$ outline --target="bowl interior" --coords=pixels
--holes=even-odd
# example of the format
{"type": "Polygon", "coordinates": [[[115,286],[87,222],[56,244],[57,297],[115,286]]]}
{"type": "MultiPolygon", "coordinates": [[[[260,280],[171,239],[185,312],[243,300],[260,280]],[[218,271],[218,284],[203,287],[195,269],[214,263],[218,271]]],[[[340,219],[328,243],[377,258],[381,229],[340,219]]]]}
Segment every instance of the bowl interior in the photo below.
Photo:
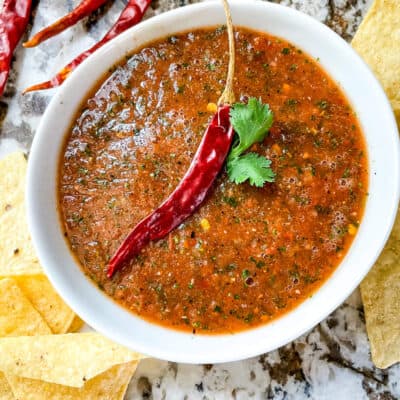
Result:
{"type": "Polygon", "coordinates": [[[234,24],[266,32],[286,39],[316,58],[342,88],[353,105],[363,128],[369,154],[370,190],[363,220],[358,233],[348,254],[329,280],[310,298],[290,313],[267,325],[234,335],[205,336],[182,333],[151,324],[131,314],[108,298],[87,279],[72,256],[64,239],[58,215],[56,189],[58,162],[65,135],[83,98],[111,66],[143,44],[158,38],[191,29],[225,23],[224,13],[220,2],[207,2],[185,7],[153,18],[126,32],[98,51],[81,65],[57,92],[42,119],[34,140],[29,161],[28,178],[28,222],[39,258],[50,280],[67,303],[86,321],[96,329],[112,339],[133,349],[155,357],[179,362],[200,363],[213,363],[242,359],[272,350],[291,341],[311,328],[325,317],[343,301],[359,283],[374,262],[386,241],[394,220],[399,196],[399,147],[396,124],[388,102],[380,86],[368,68],[343,40],[326,27],[307,16],[288,8],[265,2],[231,0],[234,24]]]}

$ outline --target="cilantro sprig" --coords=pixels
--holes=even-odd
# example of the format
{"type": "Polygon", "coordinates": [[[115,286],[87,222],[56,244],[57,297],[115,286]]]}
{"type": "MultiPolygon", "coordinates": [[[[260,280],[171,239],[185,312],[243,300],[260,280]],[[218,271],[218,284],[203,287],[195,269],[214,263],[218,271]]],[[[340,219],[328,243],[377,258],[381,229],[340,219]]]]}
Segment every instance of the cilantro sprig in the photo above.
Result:
{"type": "Polygon", "coordinates": [[[262,142],[268,134],[270,128],[273,122],[273,114],[268,105],[269,104],[263,104],[256,98],[250,98],[247,104],[237,103],[232,106],[230,113],[230,121],[237,135],[227,158],[227,169],[229,180],[238,184],[240,184],[248,180],[250,184],[257,187],[261,187],[267,182],[274,182],[276,176],[270,166],[272,161],[256,153],[252,152],[245,153],[253,144],[262,142]]]}

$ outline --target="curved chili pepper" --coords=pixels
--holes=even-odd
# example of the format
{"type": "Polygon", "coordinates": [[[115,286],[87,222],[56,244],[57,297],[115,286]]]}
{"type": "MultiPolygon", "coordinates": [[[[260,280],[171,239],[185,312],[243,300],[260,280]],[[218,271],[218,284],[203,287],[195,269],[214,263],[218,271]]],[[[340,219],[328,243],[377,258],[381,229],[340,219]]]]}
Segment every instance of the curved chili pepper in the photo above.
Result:
{"type": "Polygon", "coordinates": [[[118,249],[110,261],[108,267],[107,276],[111,278],[115,272],[121,268],[124,264],[135,256],[151,241],[158,240],[164,237],[171,231],[178,226],[196,210],[204,200],[206,196],[223,165],[231,146],[234,134],[229,118],[230,106],[221,106],[213,118],[204,135],[197,151],[187,172],[171,195],[154,211],[137,224],[118,249]]]}
{"type": "Polygon", "coordinates": [[[4,90],[10,69],[13,53],[25,30],[29,21],[31,5],[31,0],[4,0],[3,7],[0,12],[0,97],[4,90]]]}
{"type": "Polygon", "coordinates": [[[142,20],[143,16],[150,4],[152,0],[130,0],[127,4],[116,22],[101,40],[96,44],[76,57],[67,65],[54,76],[51,80],[31,86],[24,90],[24,93],[37,90],[43,90],[52,88],[61,85],[73,70],[87,58],[106,43],[124,31],[140,22],[142,20]]]}
{"type": "Polygon", "coordinates": [[[29,40],[22,45],[25,47],[32,47],[36,46],[46,40],[60,33],[66,29],[72,26],[82,19],[88,16],[106,2],[108,0],[83,0],[78,6],[69,13],[61,18],[51,25],[43,29],[37,33],[29,40]]]}

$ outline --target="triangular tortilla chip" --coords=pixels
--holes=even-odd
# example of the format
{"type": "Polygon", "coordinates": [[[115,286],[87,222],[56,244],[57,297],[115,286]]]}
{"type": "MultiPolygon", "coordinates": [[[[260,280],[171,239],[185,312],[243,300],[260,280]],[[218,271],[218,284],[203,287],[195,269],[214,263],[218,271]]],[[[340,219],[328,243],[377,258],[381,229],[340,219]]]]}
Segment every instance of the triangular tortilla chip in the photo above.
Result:
{"type": "Polygon", "coordinates": [[[0,277],[3,276],[40,273],[42,270],[40,266],[32,244],[26,220],[25,204],[21,204],[15,205],[0,217],[0,277]]]}
{"type": "Polygon", "coordinates": [[[24,201],[26,178],[27,164],[27,160],[22,152],[15,152],[7,156],[0,160],[0,216],[12,208],[12,205],[22,204],[24,201]]]}
{"type": "Polygon", "coordinates": [[[386,368],[399,361],[400,361],[400,337],[399,333],[400,329],[400,212],[399,210],[394,228],[388,241],[378,260],[361,285],[361,292],[365,313],[367,330],[371,348],[372,359],[375,365],[379,368],[386,368]]]}
{"type": "MultiPolygon", "coordinates": [[[[13,279],[10,278],[0,279],[0,336],[38,335],[43,334],[49,334],[52,332],[39,313],[34,308],[13,279]]],[[[4,355],[3,352],[0,352],[2,359],[4,355]]]]}
{"type": "Polygon", "coordinates": [[[73,320],[68,328],[67,332],[69,333],[73,333],[79,331],[82,327],[84,325],[84,321],[78,316],[76,314],[73,320]]]}
{"type": "Polygon", "coordinates": [[[14,394],[17,399],[30,400],[42,400],[46,399],[69,400],[123,400],[128,385],[139,361],[137,361],[115,366],[95,377],[87,381],[83,387],[79,388],[64,386],[32,379],[18,377],[7,374],[7,378],[14,394]]]}
{"type": "Polygon", "coordinates": [[[26,337],[0,338],[0,371],[7,372],[7,374],[75,387],[81,387],[89,380],[116,365],[138,360],[143,357],[140,354],[130,351],[124,347],[114,343],[97,333],[74,333],[76,334],[53,335],[26,337]]]}
{"type": "Polygon", "coordinates": [[[12,393],[11,388],[8,383],[8,382],[3,373],[0,372],[0,400],[13,400],[15,399],[12,393]]]}
{"type": "MultiPolygon", "coordinates": [[[[367,332],[370,341],[372,360],[378,368],[385,368],[400,361],[400,338],[399,333],[400,323],[400,214],[399,212],[391,236],[377,262],[361,284],[361,293],[365,312],[367,332]]],[[[352,41],[352,46],[369,65],[381,83],[393,107],[399,127],[400,125],[400,9],[398,0],[375,0],[352,41]]]]}
{"type": "Polygon", "coordinates": [[[75,313],[68,307],[57,293],[45,275],[41,274],[36,275],[25,275],[15,276],[14,278],[25,295],[35,308],[41,315],[54,334],[66,333],[69,329],[75,317],[75,313]]]}
{"type": "Polygon", "coordinates": [[[375,1],[360,26],[352,42],[353,47],[370,66],[381,83],[392,105],[399,125],[400,125],[400,19],[400,4],[398,0],[375,0],[375,1]]]}

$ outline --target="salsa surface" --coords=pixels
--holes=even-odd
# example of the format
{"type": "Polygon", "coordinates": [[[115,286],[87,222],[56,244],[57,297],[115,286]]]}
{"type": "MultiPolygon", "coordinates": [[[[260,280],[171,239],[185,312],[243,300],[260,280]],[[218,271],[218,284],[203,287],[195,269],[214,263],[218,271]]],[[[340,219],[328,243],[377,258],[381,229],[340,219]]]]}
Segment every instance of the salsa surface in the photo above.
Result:
{"type": "Polygon", "coordinates": [[[276,181],[261,188],[230,183],[224,170],[200,209],[167,237],[146,247],[140,255],[111,279],[106,278],[108,261],[125,237],[136,224],[159,205],[174,189],[187,170],[213,112],[209,103],[215,103],[224,87],[228,59],[226,30],[222,27],[179,34],[147,45],[111,70],[106,80],[97,86],[77,115],[67,138],[60,164],[59,197],[61,216],[70,245],[86,274],[111,297],[137,315],[164,326],[201,333],[235,332],[266,323],[292,309],[311,295],[329,277],[345,255],[357,231],[367,193],[368,174],[364,140],[354,113],[341,91],[314,60],[284,40],[242,28],[236,30],[236,68],[235,93],[242,102],[252,95],[271,105],[275,118],[269,138],[251,149],[272,160],[276,181]]]}

